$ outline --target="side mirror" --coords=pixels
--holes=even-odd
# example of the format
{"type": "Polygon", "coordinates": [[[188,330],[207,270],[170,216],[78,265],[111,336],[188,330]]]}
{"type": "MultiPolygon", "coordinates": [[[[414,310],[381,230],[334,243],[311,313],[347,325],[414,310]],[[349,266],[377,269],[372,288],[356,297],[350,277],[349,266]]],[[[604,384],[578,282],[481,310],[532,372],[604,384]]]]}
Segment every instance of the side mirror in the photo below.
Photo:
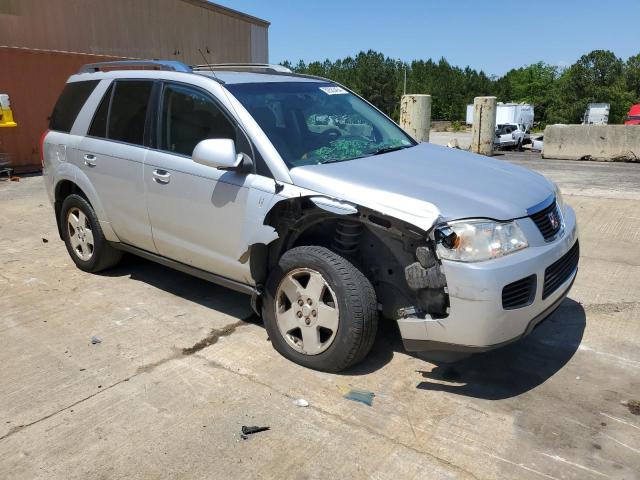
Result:
{"type": "Polygon", "coordinates": [[[236,154],[235,144],[233,140],[229,139],[205,139],[198,143],[194,149],[192,156],[192,160],[197,163],[218,169],[226,170],[235,169],[243,163],[243,154],[236,154]]]}

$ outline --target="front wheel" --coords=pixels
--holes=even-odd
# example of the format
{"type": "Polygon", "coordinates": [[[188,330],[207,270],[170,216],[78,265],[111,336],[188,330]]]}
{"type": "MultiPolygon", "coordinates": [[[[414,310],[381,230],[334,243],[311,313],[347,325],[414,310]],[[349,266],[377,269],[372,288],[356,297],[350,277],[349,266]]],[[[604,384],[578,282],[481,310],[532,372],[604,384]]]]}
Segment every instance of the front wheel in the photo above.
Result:
{"type": "Polygon", "coordinates": [[[267,331],[274,347],[280,354],[300,365],[321,371],[338,372],[358,363],[367,355],[373,344],[377,330],[378,317],[375,292],[370,282],[357,268],[344,258],[323,247],[313,246],[302,246],[287,251],[270,274],[266,286],[263,307],[263,317],[267,331]]]}

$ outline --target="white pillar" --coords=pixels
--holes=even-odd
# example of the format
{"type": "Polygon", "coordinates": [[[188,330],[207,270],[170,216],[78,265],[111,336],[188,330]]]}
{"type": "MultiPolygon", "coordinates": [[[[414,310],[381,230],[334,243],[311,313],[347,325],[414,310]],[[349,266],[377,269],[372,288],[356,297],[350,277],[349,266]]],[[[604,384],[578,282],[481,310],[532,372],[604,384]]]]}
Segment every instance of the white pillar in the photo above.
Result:
{"type": "Polygon", "coordinates": [[[405,131],[418,142],[428,142],[431,123],[431,110],[432,100],[431,95],[403,95],[401,100],[400,123],[401,128],[405,131]]]}
{"type": "Polygon", "coordinates": [[[472,152],[484,155],[491,156],[493,152],[493,144],[495,136],[496,120],[496,97],[490,96],[488,97],[476,97],[474,100],[473,119],[471,149],[472,152]]]}

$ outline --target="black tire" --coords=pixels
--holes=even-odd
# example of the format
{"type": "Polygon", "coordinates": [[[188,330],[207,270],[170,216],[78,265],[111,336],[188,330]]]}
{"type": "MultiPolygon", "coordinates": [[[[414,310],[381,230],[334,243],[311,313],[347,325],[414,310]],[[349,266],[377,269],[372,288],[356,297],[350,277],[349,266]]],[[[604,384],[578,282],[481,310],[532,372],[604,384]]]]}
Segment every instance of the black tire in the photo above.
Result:
{"type": "Polygon", "coordinates": [[[357,268],[344,258],[326,248],[317,246],[300,246],[287,251],[280,259],[277,265],[270,273],[266,285],[263,304],[263,320],[274,348],[285,357],[298,364],[316,370],[331,372],[338,372],[354,365],[363,360],[369,352],[374,342],[377,331],[378,321],[377,303],[374,289],[370,282],[357,268]],[[316,355],[307,355],[292,348],[279,330],[276,319],[276,293],[281,281],[287,273],[299,268],[311,269],[321,274],[335,294],[339,310],[339,321],[334,340],[326,350],[316,355]]]}
{"type": "Polygon", "coordinates": [[[94,210],[86,199],[76,194],[71,194],[64,199],[61,210],[59,220],[61,227],[62,234],[68,253],[78,268],[84,271],[94,273],[113,267],[119,262],[122,256],[122,252],[112,247],[105,238],[94,210]],[[74,249],[71,243],[69,228],[67,222],[68,213],[73,209],[79,209],[86,217],[93,235],[93,250],[90,258],[86,260],[81,259],[74,249]]]}
{"type": "Polygon", "coordinates": [[[524,151],[523,145],[523,141],[521,140],[520,139],[516,147],[516,150],[520,152],[524,151]]]}

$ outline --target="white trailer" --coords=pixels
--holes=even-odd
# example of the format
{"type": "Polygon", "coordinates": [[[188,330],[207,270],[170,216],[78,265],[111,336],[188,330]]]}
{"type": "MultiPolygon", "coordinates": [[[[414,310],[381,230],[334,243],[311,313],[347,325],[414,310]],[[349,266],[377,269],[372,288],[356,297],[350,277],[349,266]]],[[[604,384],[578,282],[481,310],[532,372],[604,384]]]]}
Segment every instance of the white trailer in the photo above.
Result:
{"type": "Polygon", "coordinates": [[[581,123],[587,125],[591,124],[598,125],[604,125],[608,124],[608,120],[610,111],[610,104],[606,103],[589,103],[583,117],[583,122],[581,123]]]}
{"type": "MultiPolygon", "coordinates": [[[[534,122],[534,106],[529,104],[505,103],[498,103],[496,109],[496,125],[509,124],[517,124],[524,130],[529,130],[532,126],[534,122]]],[[[473,105],[467,105],[466,118],[466,122],[469,126],[473,124],[473,105]]]]}
{"type": "Polygon", "coordinates": [[[466,114],[466,124],[469,125],[473,125],[473,109],[474,105],[473,104],[469,104],[467,105],[466,114]]]}

